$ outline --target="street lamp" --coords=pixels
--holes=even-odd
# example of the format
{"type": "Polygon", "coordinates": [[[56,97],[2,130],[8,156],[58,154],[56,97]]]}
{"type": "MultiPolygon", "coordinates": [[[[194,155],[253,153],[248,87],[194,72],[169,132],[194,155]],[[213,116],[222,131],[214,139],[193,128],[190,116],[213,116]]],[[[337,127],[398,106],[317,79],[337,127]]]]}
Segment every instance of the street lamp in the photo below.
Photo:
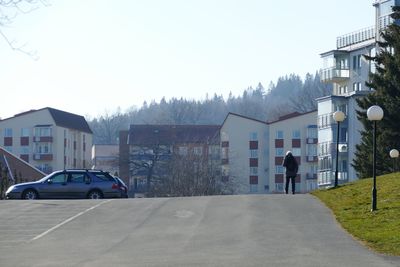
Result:
{"type": "Polygon", "coordinates": [[[399,156],[399,151],[396,149],[391,149],[389,153],[391,158],[393,159],[393,172],[397,171],[396,170],[396,158],[400,157],[399,156]]]}
{"type": "Polygon", "coordinates": [[[337,123],[337,127],[336,152],[336,161],[335,178],[334,187],[337,187],[338,185],[338,167],[339,149],[339,140],[340,126],[340,122],[344,121],[345,117],[345,114],[341,111],[337,111],[333,113],[333,118],[337,123]]]}
{"type": "Polygon", "coordinates": [[[372,207],[371,211],[375,211],[377,208],[377,199],[376,178],[376,131],[377,127],[376,122],[381,120],[382,119],[384,114],[382,108],[379,106],[375,105],[368,108],[367,113],[368,120],[372,121],[374,122],[373,129],[373,179],[372,200],[372,207]]]}

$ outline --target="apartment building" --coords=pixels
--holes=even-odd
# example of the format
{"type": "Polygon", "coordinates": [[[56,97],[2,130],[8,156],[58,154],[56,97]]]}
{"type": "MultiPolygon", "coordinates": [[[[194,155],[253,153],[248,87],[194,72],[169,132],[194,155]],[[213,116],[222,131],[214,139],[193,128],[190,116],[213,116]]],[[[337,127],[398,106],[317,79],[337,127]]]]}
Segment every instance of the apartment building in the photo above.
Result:
{"type": "Polygon", "coordinates": [[[0,141],[2,146],[8,151],[16,155],[45,173],[49,173],[55,170],[70,168],[91,168],[91,161],[92,132],[84,117],[79,115],[74,114],[48,107],[37,110],[31,110],[0,121],[0,141]]]}
{"type": "Polygon", "coordinates": [[[232,184],[234,189],[233,193],[237,194],[266,193],[270,191],[268,171],[269,145],[269,134],[268,125],[266,122],[247,117],[237,114],[229,113],[222,124],[220,132],[221,140],[221,164],[223,180],[232,184]]]}
{"type": "Polygon", "coordinates": [[[296,192],[303,193],[317,189],[317,182],[318,160],[317,154],[318,134],[316,120],[317,122],[317,111],[310,112],[301,114],[296,112],[279,118],[279,120],[269,123],[270,138],[269,141],[270,155],[268,165],[269,165],[270,189],[270,193],[280,193],[284,191],[285,176],[282,164],[286,151],[291,151],[299,165],[299,170],[296,179],[296,192]]]}
{"type": "Polygon", "coordinates": [[[230,181],[234,184],[236,189],[235,193],[241,194],[280,193],[284,193],[284,170],[282,164],[285,153],[289,150],[293,152],[299,164],[299,173],[296,179],[296,191],[304,193],[316,189],[317,185],[317,127],[316,123],[317,111],[313,111],[304,114],[296,113],[286,115],[273,122],[266,122],[254,119],[237,114],[229,113],[226,118],[221,127],[221,162],[222,174],[225,181],[230,181]]]}
{"type": "MultiPolygon", "coordinates": [[[[163,163],[167,163],[171,160],[173,155],[190,156],[194,155],[206,159],[208,163],[214,163],[219,172],[219,132],[220,126],[216,125],[131,125],[129,131],[121,131],[119,141],[119,168],[121,178],[127,183],[130,190],[136,194],[145,192],[147,183],[146,178],[150,168],[142,167],[138,167],[137,163],[145,163],[149,162],[156,157],[159,162],[156,166],[160,167],[163,163]]],[[[152,169],[159,176],[163,175],[164,170],[159,170],[152,169]]]]}
{"type": "Polygon", "coordinates": [[[324,97],[317,99],[318,105],[318,158],[319,162],[318,183],[319,187],[329,187],[333,185],[336,168],[336,157],[338,157],[338,173],[339,183],[349,182],[358,179],[357,175],[352,165],[357,145],[361,140],[360,131],[363,127],[356,117],[356,111],[358,108],[356,101],[357,98],[363,97],[371,92],[370,88],[366,87],[365,83],[368,79],[369,73],[375,71],[375,66],[365,59],[363,55],[374,56],[376,53],[376,41],[380,39],[380,32],[392,22],[390,15],[392,12],[392,6],[399,5],[400,1],[396,0],[379,0],[372,3],[376,10],[376,16],[375,25],[337,37],[335,49],[321,54],[323,61],[323,67],[320,72],[321,80],[325,82],[333,84],[333,92],[331,96],[324,97]],[[339,110],[345,113],[346,119],[340,125],[338,151],[336,151],[337,129],[338,125],[333,118],[333,113],[339,110]]]}

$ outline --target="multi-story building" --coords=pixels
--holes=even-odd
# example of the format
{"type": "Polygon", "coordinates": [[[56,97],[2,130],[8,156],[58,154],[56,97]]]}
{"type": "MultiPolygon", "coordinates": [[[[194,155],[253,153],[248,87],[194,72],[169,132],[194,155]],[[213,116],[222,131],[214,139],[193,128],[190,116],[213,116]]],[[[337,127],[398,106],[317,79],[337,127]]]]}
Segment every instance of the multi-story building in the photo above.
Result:
{"type": "Polygon", "coordinates": [[[8,151],[16,155],[45,173],[49,173],[55,170],[70,168],[91,168],[91,161],[92,132],[84,117],[52,108],[47,107],[42,109],[28,111],[0,121],[0,144],[8,151]]]}
{"type": "Polygon", "coordinates": [[[221,151],[222,173],[225,181],[231,181],[236,188],[235,193],[247,194],[248,193],[282,193],[284,190],[284,170],[282,164],[285,153],[289,150],[293,152],[299,164],[299,171],[296,181],[296,192],[307,192],[317,188],[317,141],[316,111],[312,111],[304,114],[295,113],[284,116],[278,120],[269,123],[236,114],[230,113],[227,116],[221,127],[221,151]]]}
{"type": "Polygon", "coordinates": [[[376,0],[373,5],[376,10],[376,18],[375,25],[364,29],[337,37],[336,48],[337,49],[320,54],[323,60],[323,68],[320,72],[322,81],[333,84],[333,92],[331,96],[324,97],[317,99],[318,103],[318,137],[319,141],[318,150],[319,165],[318,178],[318,185],[322,187],[328,187],[333,185],[336,168],[336,157],[338,157],[338,174],[339,182],[342,183],[357,179],[357,175],[352,165],[357,145],[361,140],[360,131],[363,127],[356,116],[356,111],[358,107],[356,100],[358,98],[363,97],[371,92],[370,88],[366,87],[365,82],[368,81],[369,73],[374,71],[374,64],[365,59],[364,55],[374,56],[376,52],[376,41],[380,39],[380,31],[392,22],[390,15],[392,12],[392,6],[399,5],[400,1],[396,0],[376,0]],[[333,118],[333,113],[339,110],[345,113],[346,119],[340,125],[338,151],[336,150],[337,130],[338,125],[333,118]]]}
{"type": "Polygon", "coordinates": [[[194,155],[198,157],[206,159],[207,164],[210,163],[218,164],[215,169],[219,171],[219,130],[220,126],[216,125],[131,125],[129,131],[121,131],[119,141],[119,163],[120,177],[127,183],[130,190],[136,194],[145,192],[147,184],[146,178],[150,171],[155,173],[159,176],[164,175],[163,170],[156,170],[151,167],[154,161],[159,161],[154,166],[156,168],[170,161],[173,155],[178,155],[190,157],[194,155]]]}
{"type": "Polygon", "coordinates": [[[316,121],[317,111],[310,112],[301,114],[296,112],[279,118],[279,120],[269,123],[270,138],[269,141],[270,154],[269,161],[270,185],[272,185],[269,192],[278,193],[283,192],[285,180],[284,170],[282,163],[285,155],[287,151],[291,151],[295,157],[299,165],[299,170],[296,179],[296,191],[303,193],[317,189],[317,175],[318,161],[317,152],[318,136],[316,121]]]}
{"type": "Polygon", "coordinates": [[[237,194],[258,193],[266,193],[270,191],[268,171],[269,145],[269,136],[268,125],[266,122],[254,119],[233,113],[229,113],[222,124],[220,132],[221,140],[221,154],[222,174],[224,182],[229,182],[232,184],[233,192],[237,194]]]}

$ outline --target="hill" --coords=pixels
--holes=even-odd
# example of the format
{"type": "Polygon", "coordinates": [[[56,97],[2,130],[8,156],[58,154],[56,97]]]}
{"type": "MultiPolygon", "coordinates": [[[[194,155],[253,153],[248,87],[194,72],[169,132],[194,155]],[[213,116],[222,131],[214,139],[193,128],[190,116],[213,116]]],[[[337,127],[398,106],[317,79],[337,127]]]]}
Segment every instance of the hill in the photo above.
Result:
{"type": "Polygon", "coordinates": [[[372,178],[364,179],[335,188],[314,191],[312,194],[322,200],[332,210],[338,221],[350,234],[376,251],[381,253],[400,256],[400,173],[395,173],[377,177],[377,202],[378,211],[371,212],[372,186],[372,178]]]}

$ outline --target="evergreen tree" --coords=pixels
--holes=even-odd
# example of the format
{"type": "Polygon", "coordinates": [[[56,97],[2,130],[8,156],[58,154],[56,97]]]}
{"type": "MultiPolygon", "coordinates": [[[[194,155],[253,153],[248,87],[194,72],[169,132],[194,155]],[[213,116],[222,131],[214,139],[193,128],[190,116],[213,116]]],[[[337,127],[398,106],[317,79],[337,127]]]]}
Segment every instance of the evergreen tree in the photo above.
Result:
{"type": "MultiPolygon", "coordinates": [[[[361,143],[356,146],[356,156],[353,165],[359,176],[363,178],[372,176],[372,153],[373,155],[372,138],[373,122],[367,120],[366,111],[371,105],[378,105],[384,110],[384,116],[382,121],[377,122],[377,145],[376,174],[379,175],[393,171],[392,169],[393,165],[390,158],[389,153],[391,149],[400,147],[400,67],[400,26],[394,23],[386,28],[381,34],[384,41],[378,43],[378,54],[374,57],[365,57],[374,62],[377,72],[370,74],[370,81],[366,83],[367,86],[374,89],[374,92],[363,98],[356,100],[361,110],[357,112],[358,117],[365,129],[361,132],[361,143]]],[[[393,11],[392,18],[396,20],[400,19],[400,7],[393,7],[393,11]]]]}

